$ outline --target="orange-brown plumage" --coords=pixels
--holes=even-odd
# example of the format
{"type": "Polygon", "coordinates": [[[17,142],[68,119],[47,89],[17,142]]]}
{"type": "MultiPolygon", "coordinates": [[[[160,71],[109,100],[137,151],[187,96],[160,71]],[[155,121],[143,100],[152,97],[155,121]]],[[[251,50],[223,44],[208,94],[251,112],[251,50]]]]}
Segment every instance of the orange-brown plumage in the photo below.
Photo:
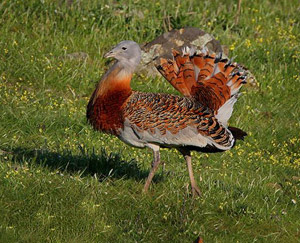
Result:
{"type": "Polygon", "coordinates": [[[103,77],[97,86],[91,97],[87,107],[87,117],[94,129],[117,136],[126,143],[136,147],[150,147],[154,153],[154,160],[153,165],[144,188],[147,191],[156,170],[160,162],[159,147],[176,148],[183,154],[187,162],[193,193],[201,194],[194,180],[191,164],[190,151],[218,152],[227,150],[233,147],[236,139],[242,139],[246,134],[239,129],[227,127],[227,122],[232,113],[233,105],[237,98],[237,92],[245,80],[241,68],[236,64],[231,64],[228,60],[207,52],[198,54],[186,49],[182,56],[178,51],[173,51],[174,60],[161,59],[158,69],[171,85],[184,95],[183,97],[168,94],[152,93],[145,93],[131,90],[130,81],[133,73],[140,60],[140,50],[138,45],[131,41],[123,41],[105,56],[113,57],[118,60],[103,77]]]}
{"type": "Polygon", "coordinates": [[[132,92],[130,85],[132,75],[118,75],[121,69],[116,68],[99,83],[96,88],[92,95],[88,104],[87,111],[87,117],[90,122],[95,129],[103,132],[118,135],[119,131],[123,126],[124,121],[124,117],[122,115],[123,106],[125,105],[127,100],[130,96],[132,92]]]}
{"type": "Polygon", "coordinates": [[[227,59],[222,59],[213,54],[205,53],[203,52],[199,54],[193,53],[190,55],[184,54],[182,57],[177,51],[173,51],[174,60],[169,60],[161,59],[161,63],[158,68],[161,73],[177,90],[181,91],[183,86],[187,89],[182,92],[186,96],[190,96],[194,97],[202,104],[215,111],[216,115],[221,106],[225,104],[227,100],[229,100],[236,89],[239,89],[245,80],[242,76],[242,73],[237,73],[236,75],[232,75],[234,71],[239,69],[239,65],[229,63],[227,59]],[[229,81],[233,82],[231,86],[227,85],[229,81]],[[197,69],[199,74],[195,78],[196,72],[197,69]],[[180,79],[180,83],[174,82],[178,79],[180,79]],[[219,72],[214,73],[216,68],[219,72]],[[171,80],[170,77],[169,73],[172,73],[171,80]],[[177,69],[173,67],[181,66],[177,69]]]}

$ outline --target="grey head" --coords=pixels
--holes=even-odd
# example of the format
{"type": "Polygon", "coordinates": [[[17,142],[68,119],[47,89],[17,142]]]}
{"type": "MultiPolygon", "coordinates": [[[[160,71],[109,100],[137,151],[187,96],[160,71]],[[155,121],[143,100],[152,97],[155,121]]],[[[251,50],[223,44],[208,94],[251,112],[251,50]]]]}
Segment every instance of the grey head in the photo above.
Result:
{"type": "Polygon", "coordinates": [[[128,40],[123,40],[125,41],[122,41],[118,44],[110,51],[103,56],[106,58],[112,57],[119,61],[119,64],[133,71],[138,65],[140,61],[141,57],[141,50],[139,46],[136,42],[128,40]]]}

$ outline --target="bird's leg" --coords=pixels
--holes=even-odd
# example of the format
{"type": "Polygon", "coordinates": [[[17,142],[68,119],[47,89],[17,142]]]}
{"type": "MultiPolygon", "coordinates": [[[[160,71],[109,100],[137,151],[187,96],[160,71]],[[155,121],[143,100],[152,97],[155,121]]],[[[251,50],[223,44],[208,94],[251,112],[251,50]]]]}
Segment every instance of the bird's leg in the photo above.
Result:
{"type": "Polygon", "coordinates": [[[198,187],[194,178],[193,172],[192,168],[191,157],[190,151],[184,150],[182,149],[178,150],[182,153],[185,159],[188,169],[191,184],[192,192],[193,196],[198,195],[196,196],[200,196],[201,194],[200,189],[198,187]]]}
{"type": "Polygon", "coordinates": [[[157,170],[160,163],[160,154],[159,150],[153,149],[153,160],[152,167],[149,174],[146,182],[144,186],[143,192],[147,192],[153,178],[155,173],[157,170]]]}
{"type": "MultiPolygon", "coordinates": [[[[162,174],[161,172],[162,175],[162,179],[164,177],[165,167],[165,161],[160,161],[160,162],[162,165],[162,174]]],[[[155,162],[153,159],[153,161],[151,165],[153,169],[153,167],[155,162]]]]}
{"type": "Polygon", "coordinates": [[[200,189],[198,187],[194,178],[192,167],[191,160],[191,155],[186,155],[185,158],[187,165],[190,179],[191,183],[192,191],[193,196],[197,195],[198,196],[202,195],[201,194],[200,189]]]}

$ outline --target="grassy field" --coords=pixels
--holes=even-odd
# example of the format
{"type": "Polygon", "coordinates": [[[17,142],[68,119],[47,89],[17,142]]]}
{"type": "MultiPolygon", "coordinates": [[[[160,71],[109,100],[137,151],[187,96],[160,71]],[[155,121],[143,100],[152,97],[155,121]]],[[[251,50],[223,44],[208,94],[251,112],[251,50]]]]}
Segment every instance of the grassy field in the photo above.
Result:
{"type": "MultiPolygon", "coordinates": [[[[1,0],[0,6],[0,242],[193,242],[199,234],[206,242],[299,242],[300,236],[300,91],[300,28],[299,1],[243,1],[239,20],[236,24],[237,1],[148,1],[144,0],[126,1],[76,1],[69,7],[61,1],[43,0],[1,0]],[[159,170],[148,195],[140,194],[152,160],[151,151],[135,149],[124,144],[114,137],[94,132],[86,122],[85,111],[89,97],[108,64],[102,55],[113,45],[124,39],[130,39],[141,43],[148,42],[166,31],[164,22],[168,15],[173,28],[193,26],[209,32],[230,49],[230,56],[250,69],[259,81],[256,87],[243,87],[243,94],[238,101],[230,124],[239,127],[248,132],[249,136],[231,151],[219,154],[193,154],[194,173],[204,196],[192,199],[186,188],[189,180],[184,160],[175,150],[162,150],[162,160],[166,162],[166,171],[159,170]],[[85,60],[65,58],[66,54],[82,51],[90,56],[85,60]]],[[[154,79],[135,76],[132,82],[133,89],[151,92],[176,92],[161,78],[154,79]]]]}

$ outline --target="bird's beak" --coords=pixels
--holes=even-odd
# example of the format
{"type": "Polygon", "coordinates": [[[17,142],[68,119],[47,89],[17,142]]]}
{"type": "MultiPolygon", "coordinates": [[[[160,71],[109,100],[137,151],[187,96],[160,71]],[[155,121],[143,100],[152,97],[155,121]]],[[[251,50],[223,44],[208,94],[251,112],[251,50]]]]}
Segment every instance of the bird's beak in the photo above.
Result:
{"type": "Polygon", "coordinates": [[[108,58],[116,56],[115,55],[115,54],[112,50],[108,52],[104,55],[104,58],[108,58]]]}

